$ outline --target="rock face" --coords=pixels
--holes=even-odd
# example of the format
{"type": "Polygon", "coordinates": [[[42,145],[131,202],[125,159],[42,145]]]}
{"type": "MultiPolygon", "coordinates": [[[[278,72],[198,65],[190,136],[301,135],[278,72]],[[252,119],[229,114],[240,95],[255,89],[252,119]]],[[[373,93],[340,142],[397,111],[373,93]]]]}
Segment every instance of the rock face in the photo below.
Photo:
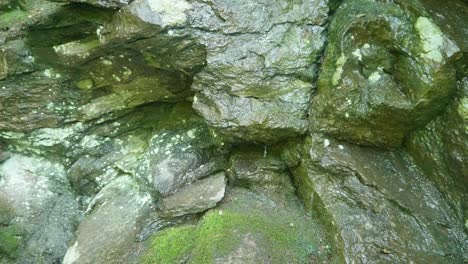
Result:
{"type": "MultiPolygon", "coordinates": [[[[221,132],[235,139],[264,142],[302,134],[306,131],[308,105],[313,87],[312,81],[316,78],[316,62],[325,42],[323,31],[328,9],[324,1],[318,0],[303,1],[298,6],[278,1],[274,3],[267,1],[253,3],[249,1],[210,1],[202,3],[195,1],[176,1],[170,4],[149,1],[136,1],[121,10],[122,12],[115,23],[107,28],[108,32],[103,38],[110,42],[117,37],[128,37],[141,33],[142,29],[128,24],[129,20],[139,19],[153,25],[160,30],[165,30],[161,38],[166,38],[180,45],[185,42],[192,46],[202,45],[205,50],[204,69],[194,77],[192,87],[197,93],[194,99],[194,107],[213,127],[220,128],[221,132]],[[128,23],[125,27],[114,24],[128,23]]],[[[186,56],[175,54],[169,65],[160,65],[163,58],[154,58],[154,63],[166,68],[181,67],[178,61],[186,56]]],[[[191,56],[191,60],[197,57],[191,56]]]]}
{"type": "Polygon", "coordinates": [[[306,131],[308,103],[314,86],[312,82],[316,77],[316,62],[325,42],[323,31],[328,9],[325,2],[320,0],[301,1],[297,4],[280,1],[244,1],[215,1],[210,5],[194,7],[199,11],[192,14],[196,28],[218,29],[210,34],[196,33],[200,35],[201,43],[207,46],[207,65],[201,73],[196,76],[192,87],[198,91],[194,99],[194,107],[211,125],[219,128],[230,137],[259,142],[267,142],[302,134],[306,131]],[[202,16],[201,10],[209,10],[210,17],[202,16]]]}
{"type": "Polygon", "coordinates": [[[230,263],[468,263],[468,201],[467,197],[468,115],[467,4],[462,0],[441,1],[431,0],[297,0],[291,1],[271,0],[0,0],[0,264],[49,263],[81,264],[94,263],[188,263],[197,264],[230,263]]]}
{"type": "Polygon", "coordinates": [[[327,49],[324,62],[318,83],[318,96],[312,101],[310,130],[318,131],[363,145],[398,146],[409,132],[424,125],[443,109],[456,90],[456,79],[453,61],[460,55],[458,46],[429,19],[423,9],[412,10],[419,7],[412,3],[383,3],[364,0],[355,0],[343,5],[337,10],[329,29],[329,40],[331,44],[327,49]]]}
{"type": "Polygon", "coordinates": [[[302,190],[303,199],[310,199],[312,207],[321,205],[339,231],[337,235],[347,262],[409,262],[456,263],[466,253],[466,247],[462,246],[466,237],[463,230],[463,220],[459,217],[460,210],[447,201],[437,187],[413,161],[408,154],[400,151],[383,151],[376,149],[361,147],[331,140],[312,137],[303,148],[305,156],[300,166],[295,169],[294,174],[298,184],[311,186],[302,190]]]}

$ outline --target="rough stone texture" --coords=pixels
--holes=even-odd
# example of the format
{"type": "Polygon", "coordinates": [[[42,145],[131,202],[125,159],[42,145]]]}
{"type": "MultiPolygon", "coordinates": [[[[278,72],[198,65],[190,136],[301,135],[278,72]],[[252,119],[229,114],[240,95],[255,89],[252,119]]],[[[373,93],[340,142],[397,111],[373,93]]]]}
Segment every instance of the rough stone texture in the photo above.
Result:
{"type": "Polygon", "coordinates": [[[294,168],[293,172],[296,183],[304,186],[301,191],[304,200],[309,200],[309,207],[321,208],[320,214],[336,228],[336,243],[341,246],[342,253],[347,263],[366,262],[394,262],[399,263],[420,262],[443,263],[461,263],[467,252],[463,220],[460,215],[451,205],[421,168],[417,167],[409,155],[403,151],[384,151],[377,149],[361,147],[313,135],[303,146],[298,146],[285,155],[289,160],[294,160],[295,151],[303,151],[303,161],[294,168]]]}
{"type": "Polygon", "coordinates": [[[364,0],[353,0],[344,4],[337,10],[329,29],[329,44],[318,83],[318,94],[312,101],[310,130],[318,131],[363,145],[398,146],[409,132],[424,125],[435,117],[444,108],[456,89],[455,69],[452,62],[460,56],[459,49],[428,17],[424,10],[411,2],[398,1],[395,3],[364,0]]]}
{"type": "Polygon", "coordinates": [[[467,190],[466,180],[468,176],[468,166],[466,160],[468,155],[468,80],[466,77],[459,82],[459,93],[453,102],[446,110],[444,114],[438,117],[430,123],[424,128],[413,133],[408,140],[407,145],[408,151],[427,176],[434,182],[439,190],[443,193],[450,205],[456,212],[459,218],[464,218],[466,222],[468,200],[466,196],[467,190]]]}
{"type": "Polygon", "coordinates": [[[76,240],[68,250],[63,260],[63,264],[84,263],[135,263],[138,256],[138,245],[136,241],[136,237],[141,227],[139,225],[140,218],[144,217],[148,212],[151,204],[151,197],[146,194],[140,194],[136,183],[130,176],[121,176],[104,187],[93,200],[87,210],[87,217],[79,226],[76,232],[76,240]]]}
{"type": "Polygon", "coordinates": [[[0,224],[0,260],[4,257],[16,258],[18,263],[52,263],[62,258],[67,248],[67,243],[72,239],[75,226],[78,220],[79,213],[78,206],[73,193],[66,180],[64,167],[60,164],[50,162],[40,158],[15,155],[0,165],[0,211],[3,219],[0,224]],[[8,241],[4,240],[8,233],[13,234],[8,241]]]}
{"type": "MultiPolygon", "coordinates": [[[[234,149],[231,154],[229,171],[230,183],[235,186],[241,186],[256,191],[267,193],[273,195],[289,194],[290,192],[294,192],[294,188],[291,183],[290,174],[285,163],[282,161],[280,153],[281,149],[276,147],[260,146],[241,146],[234,149]]],[[[289,199],[288,197],[284,197],[284,199],[289,199]]]]}
{"type": "Polygon", "coordinates": [[[466,244],[467,216],[467,82],[466,16],[468,5],[461,0],[452,0],[448,3],[432,0],[294,0],[233,0],[57,0],[0,0],[0,263],[134,263],[148,257],[149,263],[376,263],[465,263],[468,259],[466,244]]]}
{"type": "Polygon", "coordinates": [[[274,264],[289,263],[333,263],[338,260],[331,254],[331,247],[323,229],[316,219],[305,214],[299,201],[293,195],[288,187],[282,191],[289,194],[275,195],[239,188],[235,188],[227,194],[224,202],[215,209],[210,210],[195,226],[180,226],[168,229],[154,236],[152,248],[143,259],[143,263],[174,263],[183,262],[199,264],[206,263],[270,263],[274,264]],[[290,199],[282,198],[289,195],[290,199]]]}
{"type": "MultiPolygon", "coordinates": [[[[218,28],[218,32],[207,34],[199,33],[201,42],[207,46],[207,67],[195,77],[193,88],[198,91],[194,101],[194,108],[213,126],[217,127],[231,137],[260,142],[267,142],[305,133],[307,125],[306,119],[309,99],[314,86],[310,82],[316,78],[316,61],[324,45],[323,29],[322,25],[327,17],[327,8],[323,0],[310,0],[295,4],[279,1],[213,1],[212,6],[211,17],[206,18],[196,12],[190,14],[197,28],[208,29],[218,28]],[[253,16],[257,22],[252,23],[253,16]]],[[[208,6],[201,7],[197,6],[197,10],[209,9],[208,6]]]]}
{"type": "Polygon", "coordinates": [[[225,164],[223,157],[222,148],[216,145],[215,134],[212,134],[205,125],[195,123],[184,127],[162,130],[153,136],[145,154],[144,154],[136,172],[139,177],[153,187],[156,197],[161,196],[166,196],[172,194],[185,185],[189,184],[223,169],[225,164]]]}
{"type": "Polygon", "coordinates": [[[46,127],[54,127],[64,123],[64,118],[69,110],[75,103],[73,100],[73,92],[68,93],[67,85],[62,81],[47,75],[48,71],[35,73],[30,75],[14,77],[0,82],[0,112],[3,118],[0,121],[0,129],[14,131],[30,131],[37,128],[46,127]]]}
{"type": "Polygon", "coordinates": [[[433,0],[421,0],[421,3],[431,16],[431,17],[437,24],[442,30],[442,31],[450,36],[457,44],[464,53],[468,52],[468,43],[465,41],[468,37],[468,29],[466,26],[462,26],[466,23],[464,21],[468,14],[468,8],[463,0],[453,0],[450,5],[445,5],[439,1],[433,0]]]}
{"type": "Polygon", "coordinates": [[[226,188],[226,180],[224,172],[221,172],[214,175],[191,184],[184,187],[174,194],[163,198],[159,201],[158,206],[164,216],[169,217],[179,216],[187,214],[202,212],[215,206],[218,202],[222,200],[225,194],[226,188]]]}
{"type": "MultiPolygon", "coordinates": [[[[203,3],[195,1],[176,1],[171,5],[157,4],[152,1],[136,1],[122,9],[122,13],[106,29],[103,39],[107,42],[111,42],[117,38],[131,38],[146,32],[143,26],[136,26],[138,18],[164,31],[160,37],[171,39],[174,43],[189,42],[193,46],[202,44],[206,53],[206,67],[194,77],[192,88],[198,92],[194,99],[194,108],[213,126],[234,139],[244,139],[252,141],[263,141],[276,140],[304,133],[306,129],[308,104],[313,87],[311,82],[316,76],[316,60],[325,43],[322,25],[327,17],[327,7],[324,1],[308,0],[296,5],[278,1],[279,3],[242,1],[210,1],[203,3]],[[266,22],[262,24],[252,23],[254,18],[266,22]]],[[[179,59],[176,55],[173,59],[177,63],[179,59]]],[[[165,68],[173,65],[160,65],[165,68]]]]}

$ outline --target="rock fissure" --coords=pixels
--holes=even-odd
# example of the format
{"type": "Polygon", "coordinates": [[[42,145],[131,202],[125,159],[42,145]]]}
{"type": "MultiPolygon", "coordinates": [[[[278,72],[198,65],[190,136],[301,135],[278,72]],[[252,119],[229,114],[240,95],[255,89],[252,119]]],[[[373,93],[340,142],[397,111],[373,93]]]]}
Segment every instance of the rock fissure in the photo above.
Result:
{"type": "Polygon", "coordinates": [[[433,0],[389,1],[359,0],[338,1],[226,0],[56,0],[0,0],[0,89],[0,264],[27,263],[199,263],[464,263],[468,258],[466,239],[466,142],[466,53],[463,18],[468,8],[461,0],[450,0],[454,7],[437,4],[433,0]]]}

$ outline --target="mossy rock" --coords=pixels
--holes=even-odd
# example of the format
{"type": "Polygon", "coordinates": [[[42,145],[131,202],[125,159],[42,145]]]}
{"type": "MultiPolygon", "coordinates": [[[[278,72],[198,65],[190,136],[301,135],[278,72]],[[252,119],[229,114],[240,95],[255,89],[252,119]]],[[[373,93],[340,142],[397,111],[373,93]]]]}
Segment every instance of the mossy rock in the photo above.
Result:
{"type": "Polygon", "coordinates": [[[24,11],[20,10],[14,10],[6,12],[5,12],[0,15],[0,28],[5,28],[15,24],[22,23],[26,21],[27,19],[28,13],[24,11]]]}
{"type": "Polygon", "coordinates": [[[419,9],[413,1],[391,1],[352,0],[345,3],[338,8],[329,28],[328,40],[330,44],[327,49],[321,73],[318,80],[318,95],[312,99],[310,130],[327,134],[343,140],[351,141],[363,145],[393,147],[401,145],[404,138],[413,130],[425,125],[444,109],[456,89],[455,68],[453,62],[459,58],[460,50],[426,15],[423,8],[419,9]]]}
{"type": "Polygon", "coordinates": [[[324,249],[330,246],[321,245],[322,235],[319,231],[321,227],[317,226],[314,221],[301,214],[298,207],[290,204],[280,208],[265,204],[267,200],[260,195],[249,192],[244,189],[238,188],[227,196],[226,203],[204,215],[197,225],[188,225],[170,228],[155,235],[150,248],[143,259],[143,263],[190,263],[195,264],[228,263],[307,263],[312,260],[319,261],[331,261],[326,253],[320,252],[319,248],[324,249]]]}
{"type": "Polygon", "coordinates": [[[12,226],[4,227],[0,227],[0,256],[3,255],[5,256],[13,259],[18,257],[19,253],[18,249],[19,249],[21,243],[21,239],[19,237],[22,233],[19,227],[15,225],[10,225],[12,226]]]}
{"type": "Polygon", "coordinates": [[[154,263],[177,263],[179,262],[192,251],[194,247],[194,243],[193,239],[197,236],[197,231],[195,226],[183,226],[179,227],[173,228],[168,229],[161,233],[154,239],[152,247],[150,253],[145,256],[143,263],[153,264],[154,263]]]}
{"type": "Polygon", "coordinates": [[[203,264],[208,263],[219,263],[218,259],[235,259],[247,261],[249,263],[254,260],[263,260],[270,259],[274,263],[302,263],[313,248],[299,239],[300,235],[291,230],[290,226],[275,223],[270,219],[260,216],[239,214],[234,212],[226,212],[222,214],[218,211],[213,211],[206,215],[199,226],[186,226],[169,229],[157,236],[153,242],[153,250],[147,257],[145,263],[181,263],[189,257],[191,263],[203,264]],[[245,255],[241,254],[245,241],[255,248],[253,252],[249,252],[245,255]]]}

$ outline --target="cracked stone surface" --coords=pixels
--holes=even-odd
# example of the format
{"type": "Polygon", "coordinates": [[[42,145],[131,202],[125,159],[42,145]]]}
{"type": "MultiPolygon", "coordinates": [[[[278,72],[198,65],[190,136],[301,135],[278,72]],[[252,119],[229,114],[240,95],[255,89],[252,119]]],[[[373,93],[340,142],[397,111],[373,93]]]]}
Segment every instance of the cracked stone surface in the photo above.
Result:
{"type": "Polygon", "coordinates": [[[321,206],[329,219],[337,228],[337,243],[342,246],[345,260],[349,263],[374,261],[391,262],[408,262],[413,261],[439,263],[456,262],[467,250],[465,243],[466,237],[459,211],[452,206],[438,189],[436,184],[426,177],[420,167],[415,166],[410,155],[402,151],[385,151],[353,145],[316,136],[308,139],[306,144],[297,147],[303,151],[303,161],[293,172],[295,183],[302,185],[301,194],[305,199],[309,199],[309,206],[321,206]]]}
{"type": "Polygon", "coordinates": [[[0,0],[0,264],[51,263],[83,264],[92,263],[181,263],[202,264],[225,263],[468,263],[467,234],[468,80],[467,23],[468,5],[462,0],[439,1],[431,0],[132,0],[0,0]]]}

